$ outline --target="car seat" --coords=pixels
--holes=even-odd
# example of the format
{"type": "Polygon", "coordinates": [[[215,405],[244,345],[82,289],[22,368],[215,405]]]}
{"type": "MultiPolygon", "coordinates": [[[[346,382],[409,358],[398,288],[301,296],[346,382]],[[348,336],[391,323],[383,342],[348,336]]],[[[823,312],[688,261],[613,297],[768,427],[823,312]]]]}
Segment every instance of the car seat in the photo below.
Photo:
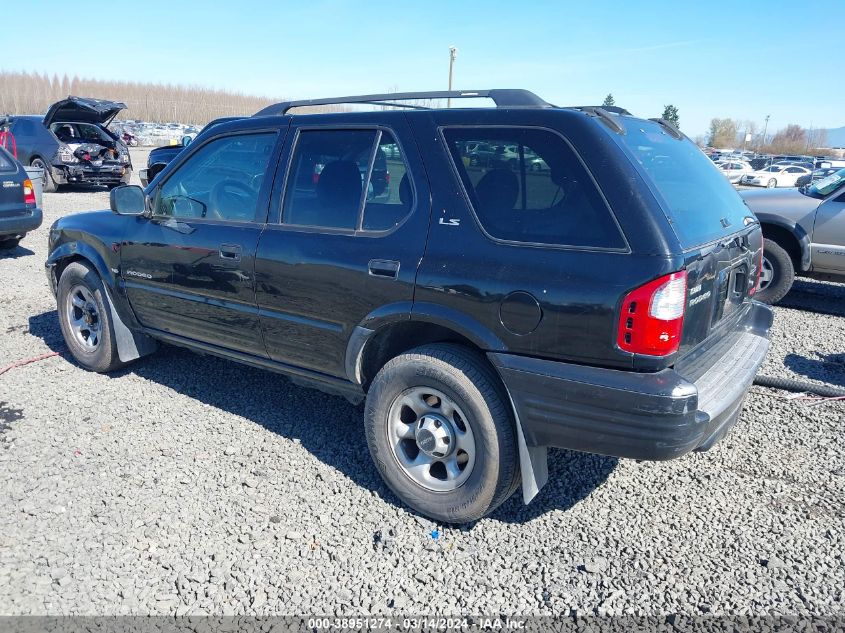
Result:
{"type": "Polygon", "coordinates": [[[482,224],[494,227],[496,233],[510,232],[508,227],[515,221],[513,210],[519,195],[520,189],[519,180],[513,172],[507,169],[497,168],[489,171],[479,180],[475,187],[475,192],[478,205],[478,211],[482,218],[482,224]]]}
{"type": "Polygon", "coordinates": [[[357,228],[358,209],[361,201],[362,185],[361,174],[355,162],[342,160],[329,163],[325,166],[320,174],[316,189],[316,193],[318,204],[312,217],[306,219],[296,218],[296,223],[352,229],[357,228]]]}

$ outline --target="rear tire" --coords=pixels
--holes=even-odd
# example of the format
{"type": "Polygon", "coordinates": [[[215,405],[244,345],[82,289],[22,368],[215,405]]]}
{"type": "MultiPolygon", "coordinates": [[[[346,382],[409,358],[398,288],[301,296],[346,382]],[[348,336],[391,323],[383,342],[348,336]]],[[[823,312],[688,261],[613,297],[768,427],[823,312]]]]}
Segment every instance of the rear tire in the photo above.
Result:
{"type": "Polygon", "coordinates": [[[368,392],[365,413],[365,429],[371,455],[384,481],[400,499],[419,512],[435,520],[450,523],[464,523],[476,520],[490,513],[508,498],[519,485],[518,449],[512,411],[504,388],[484,357],[470,349],[452,344],[433,344],[416,348],[389,361],[377,374],[368,392]]]}
{"type": "Polygon", "coordinates": [[[66,343],[75,360],[86,369],[101,373],[113,371],[125,365],[119,358],[111,315],[105,288],[96,270],[87,263],[77,261],[69,264],[63,271],[58,284],[57,305],[60,326],[66,343]]]}
{"type": "Polygon", "coordinates": [[[19,244],[22,238],[12,238],[10,239],[0,239],[0,250],[11,250],[16,248],[19,244]]]}
{"type": "Polygon", "coordinates": [[[764,239],[763,269],[761,275],[761,284],[755,298],[762,302],[772,305],[782,300],[792,287],[795,275],[794,266],[790,255],[776,242],[770,239],[764,239]]]}
{"type": "Polygon", "coordinates": [[[36,158],[31,161],[31,167],[42,169],[43,173],[43,181],[42,188],[44,193],[52,193],[57,191],[58,187],[57,183],[53,179],[50,171],[42,159],[36,158]]]}

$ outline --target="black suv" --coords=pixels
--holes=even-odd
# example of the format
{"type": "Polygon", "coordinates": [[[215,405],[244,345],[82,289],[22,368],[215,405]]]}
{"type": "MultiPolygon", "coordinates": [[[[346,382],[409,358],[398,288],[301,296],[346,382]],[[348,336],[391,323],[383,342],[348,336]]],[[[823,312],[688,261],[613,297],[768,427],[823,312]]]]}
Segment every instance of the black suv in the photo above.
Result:
{"type": "Polygon", "coordinates": [[[159,340],[288,374],[295,380],[366,404],[364,426],[374,462],[386,482],[406,504],[439,521],[462,522],[485,516],[521,486],[527,502],[545,482],[547,446],[639,459],[664,460],[712,447],[737,421],[746,393],[768,348],[772,309],[752,300],[759,278],[762,244],[760,225],[710,160],[670,124],[600,107],[553,107],[526,90],[494,90],[470,92],[408,93],[282,103],[204,132],[146,187],[120,187],[111,192],[111,210],[66,216],[52,226],[46,266],[67,345],[81,366],[107,372],[154,350],[159,340]],[[409,109],[290,115],[290,108],[334,103],[368,103],[481,96],[493,99],[497,108],[409,109]],[[468,152],[483,145],[510,148],[506,161],[473,162],[468,152]],[[384,159],[390,186],[374,186],[371,175],[384,159]],[[528,163],[540,158],[548,168],[534,171],[528,163]]]}
{"type": "Polygon", "coordinates": [[[127,107],[123,103],[103,100],[75,97],[71,96],[52,105],[44,116],[28,115],[7,117],[5,121],[16,141],[19,160],[25,165],[41,168],[44,172],[44,192],[54,192],[62,184],[84,184],[114,186],[130,183],[132,167],[128,147],[106,127],[118,113],[127,107]]]}

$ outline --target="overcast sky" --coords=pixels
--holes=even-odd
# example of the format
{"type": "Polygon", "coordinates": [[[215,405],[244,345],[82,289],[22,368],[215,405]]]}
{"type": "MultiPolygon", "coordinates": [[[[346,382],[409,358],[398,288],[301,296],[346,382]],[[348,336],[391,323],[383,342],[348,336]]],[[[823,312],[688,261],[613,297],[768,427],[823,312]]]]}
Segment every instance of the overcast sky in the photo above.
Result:
{"type": "Polygon", "coordinates": [[[692,137],[706,132],[711,117],[753,119],[762,128],[765,115],[770,114],[769,133],[790,123],[827,128],[845,126],[845,85],[841,73],[845,5],[840,0],[708,2],[546,2],[429,0],[425,2],[320,0],[291,3],[249,0],[226,2],[155,0],[95,8],[93,4],[29,0],[3,6],[4,25],[25,24],[28,28],[4,28],[0,69],[37,71],[105,79],[191,84],[269,96],[304,98],[375,92],[445,89],[447,81],[449,45],[458,46],[454,88],[523,87],[558,105],[599,104],[610,91],[618,104],[641,116],[658,116],[670,102],[679,108],[681,128],[692,137]]]}

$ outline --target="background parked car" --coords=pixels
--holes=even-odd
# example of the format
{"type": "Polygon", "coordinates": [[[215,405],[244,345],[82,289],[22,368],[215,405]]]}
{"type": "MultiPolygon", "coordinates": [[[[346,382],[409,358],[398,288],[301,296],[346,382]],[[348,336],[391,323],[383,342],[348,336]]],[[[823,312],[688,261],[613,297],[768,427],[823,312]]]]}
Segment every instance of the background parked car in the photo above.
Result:
{"type": "Polygon", "coordinates": [[[47,192],[55,191],[61,185],[68,183],[106,185],[110,187],[129,183],[132,167],[128,148],[118,135],[110,131],[107,126],[117,113],[126,107],[124,103],[85,98],[70,97],[52,105],[43,117],[38,115],[14,116],[8,118],[8,123],[17,143],[18,159],[24,164],[44,170],[43,190],[47,192]]]}
{"type": "MultiPolygon", "coordinates": [[[[147,163],[147,168],[139,171],[139,179],[145,188],[155,177],[159,173],[188,145],[196,138],[197,134],[190,141],[181,143],[177,145],[167,145],[154,149],[149,153],[147,163]]],[[[218,124],[238,119],[240,117],[224,117],[209,122],[199,133],[203,132],[218,124]]]]}
{"type": "Polygon", "coordinates": [[[760,283],[756,298],[767,303],[778,303],[791,288],[796,275],[845,282],[845,169],[841,169],[805,188],[776,191],[742,191],[741,195],[760,222],[765,240],[760,283]]]}
{"type": "Polygon", "coordinates": [[[837,167],[827,167],[814,170],[811,175],[801,175],[796,182],[796,186],[801,187],[808,185],[812,182],[825,178],[843,169],[842,165],[837,167]]]}
{"type": "Polygon", "coordinates": [[[796,166],[805,168],[812,171],[815,167],[813,162],[809,161],[801,160],[781,160],[773,162],[773,165],[790,166],[796,166]]]}
{"type": "Polygon", "coordinates": [[[799,177],[803,175],[811,175],[811,170],[806,168],[792,165],[772,165],[764,169],[744,176],[740,179],[742,184],[771,188],[780,187],[791,187],[796,186],[796,182],[799,177]]]}
{"type": "Polygon", "coordinates": [[[731,161],[718,163],[717,165],[731,183],[739,183],[743,176],[753,173],[753,170],[750,164],[746,162],[731,161]]]}
{"type": "Polygon", "coordinates": [[[22,164],[4,149],[0,147],[0,249],[8,249],[16,247],[27,232],[34,230],[40,226],[42,221],[42,211],[37,206],[35,187],[29,178],[22,164]]]}

